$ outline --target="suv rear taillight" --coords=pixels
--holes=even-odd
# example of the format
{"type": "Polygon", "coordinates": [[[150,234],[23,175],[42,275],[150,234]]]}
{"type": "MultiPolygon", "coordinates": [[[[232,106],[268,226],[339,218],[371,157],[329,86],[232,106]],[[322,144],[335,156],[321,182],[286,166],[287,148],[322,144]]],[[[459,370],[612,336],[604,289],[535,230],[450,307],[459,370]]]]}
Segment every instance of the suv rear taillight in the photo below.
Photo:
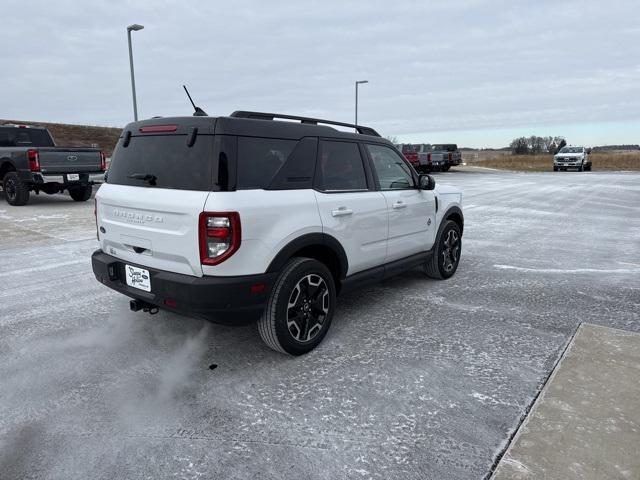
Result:
{"type": "Polygon", "coordinates": [[[238,212],[204,212],[200,214],[199,223],[199,235],[201,263],[204,265],[216,265],[224,261],[236,252],[240,246],[241,240],[241,224],[238,212]]]}
{"type": "Polygon", "coordinates": [[[100,154],[100,169],[102,172],[106,171],[106,157],[105,153],[101,151],[100,154]]]}
{"type": "Polygon", "coordinates": [[[40,170],[39,155],[37,150],[29,150],[28,149],[27,154],[30,172],[40,172],[40,170]]]}

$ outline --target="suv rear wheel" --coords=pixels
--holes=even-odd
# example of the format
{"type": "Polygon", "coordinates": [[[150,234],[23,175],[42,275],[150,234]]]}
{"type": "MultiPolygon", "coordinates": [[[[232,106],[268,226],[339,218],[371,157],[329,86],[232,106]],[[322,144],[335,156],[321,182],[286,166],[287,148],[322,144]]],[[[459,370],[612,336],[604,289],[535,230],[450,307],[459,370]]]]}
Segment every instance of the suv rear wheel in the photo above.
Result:
{"type": "Polygon", "coordinates": [[[84,186],[80,186],[69,189],[69,193],[72,199],[77,202],[86,201],[91,197],[92,191],[92,185],[86,185],[84,186]]]}
{"type": "Polygon", "coordinates": [[[335,284],[332,274],[324,264],[314,259],[297,257],[292,259],[285,265],[274,286],[264,312],[258,323],[259,335],[269,347],[280,352],[292,355],[299,355],[309,352],[321,342],[330,327],[336,302],[336,293],[335,284]]]}
{"type": "Polygon", "coordinates": [[[10,205],[17,206],[23,206],[28,202],[30,195],[28,186],[21,181],[16,172],[12,171],[7,173],[4,177],[3,182],[3,188],[6,200],[10,205]]]}
{"type": "Polygon", "coordinates": [[[440,231],[435,243],[436,247],[432,257],[425,266],[425,273],[430,277],[436,279],[446,279],[451,277],[457,269],[459,263],[461,251],[461,233],[460,228],[456,222],[447,219],[440,231]]]}

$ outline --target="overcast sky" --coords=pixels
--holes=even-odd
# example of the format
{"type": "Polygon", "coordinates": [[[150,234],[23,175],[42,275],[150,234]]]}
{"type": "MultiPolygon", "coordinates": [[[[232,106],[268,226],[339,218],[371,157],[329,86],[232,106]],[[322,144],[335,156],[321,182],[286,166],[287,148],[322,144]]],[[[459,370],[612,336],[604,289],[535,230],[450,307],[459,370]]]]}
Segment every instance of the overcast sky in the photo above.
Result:
{"type": "Polygon", "coordinates": [[[367,79],[370,83],[360,87],[359,122],[406,141],[453,142],[470,146],[504,146],[516,135],[567,135],[571,144],[640,143],[640,5],[637,0],[531,0],[327,1],[129,1],[44,1],[2,0],[3,16],[0,32],[0,118],[120,126],[133,119],[126,34],[126,25],[140,22],[146,29],[133,33],[139,117],[191,114],[191,108],[180,86],[186,82],[198,104],[211,115],[226,115],[237,109],[282,112],[353,122],[354,114],[354,80],[367,79]]]}

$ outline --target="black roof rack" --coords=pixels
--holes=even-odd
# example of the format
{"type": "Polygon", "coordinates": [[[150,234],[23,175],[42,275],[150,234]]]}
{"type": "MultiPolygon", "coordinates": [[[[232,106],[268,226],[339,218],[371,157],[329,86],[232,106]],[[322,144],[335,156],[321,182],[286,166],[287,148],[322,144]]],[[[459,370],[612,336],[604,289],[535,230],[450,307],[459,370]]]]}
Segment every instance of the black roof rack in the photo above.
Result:
{"type": "Polygon", "coordinates": [[[229,116],[236,118],[242,118],[266,120],[284,119],[287,120],[298,120],[304,124],[311,124],[315,125],[320,124],[333,125],[351,128],[353,128],[360,134],[381,137],[373,128],[346,123],[326,120],[314,118],[281,114],[260,112],[244,111],[235,111],[229,116]]]}

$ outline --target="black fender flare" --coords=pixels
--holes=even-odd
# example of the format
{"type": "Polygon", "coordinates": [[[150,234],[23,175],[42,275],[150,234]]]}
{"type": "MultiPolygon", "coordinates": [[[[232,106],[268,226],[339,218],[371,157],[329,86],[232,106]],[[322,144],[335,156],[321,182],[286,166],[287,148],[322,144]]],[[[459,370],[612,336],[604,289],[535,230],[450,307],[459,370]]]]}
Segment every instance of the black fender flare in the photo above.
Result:
{"type": "Polygon", "coordinates": [[[463,234],[464,226],[464,216],[462,211],[460,207],[455,205],[450,207],[444,212],[442,220],[439,229],[440,229],[445,222],[453,217],[458,217],[460,221],[459,223],[460,229],[460,233],[463,234]]]}
{"type": "MultiPolygon", "coordinates": [[[[18,171],[18,169],[15,163],[12,159],[7,157],[2,157],[4,158],[0,158],[0,172],[11,171],[18,171]],[[6,167],[8,166],[9,168],[6,167]]],[[[0,175],[0,181],[2,181],[2,177],[5,175],[0,175]]]]}
{"type": "Polygon", "coordinates": [[[287,261],[298,251],[306,247],[320,246],[329,248],[336,255],[339,265],[339,272],[338,279],[344,279],[348,270],[348,259],[345,251],[339,241],[332,236],[328,234],[318,232],[301,235],[284,246],[278,253],[270,263],[265,273],[279,272],[287,261]]]}

